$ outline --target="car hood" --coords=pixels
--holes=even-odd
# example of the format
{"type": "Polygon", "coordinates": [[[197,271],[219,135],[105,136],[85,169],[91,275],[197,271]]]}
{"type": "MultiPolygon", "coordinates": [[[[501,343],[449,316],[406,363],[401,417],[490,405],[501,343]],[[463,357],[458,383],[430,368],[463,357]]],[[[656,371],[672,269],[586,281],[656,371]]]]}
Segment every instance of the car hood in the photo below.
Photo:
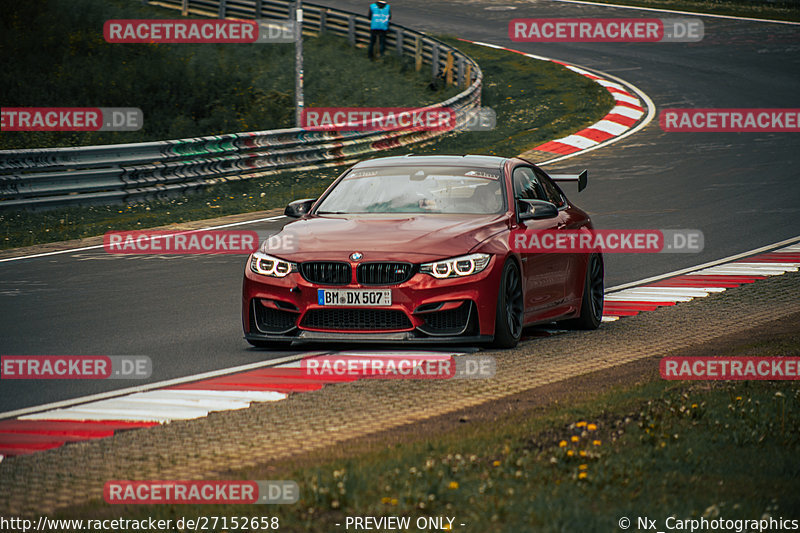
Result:
{"type": "Polygon", "coordinates": [[[479,215],[396,215],[390,216],[382,215],[335,215],[315,216],[287,224],[273,241],[283,243],[282,249],[269,248],[267,241],[262,246],[262,251],[293,261],[324,260],[348,261],[351,253],[360,251],[363,255],[362,261],[383,260],[421,262],[456,256],[470,252],[475,246],[508,227],[506,214],[479,215]]]}

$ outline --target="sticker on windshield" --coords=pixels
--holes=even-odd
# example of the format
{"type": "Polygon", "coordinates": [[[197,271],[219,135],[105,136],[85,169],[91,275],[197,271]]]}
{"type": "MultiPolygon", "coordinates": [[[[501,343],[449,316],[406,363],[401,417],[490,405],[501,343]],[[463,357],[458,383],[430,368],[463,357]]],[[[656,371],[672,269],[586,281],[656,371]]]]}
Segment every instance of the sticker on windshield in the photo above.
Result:
{"type": "Polygon", "coordinates": [[[377,170],[362,170],[358,171],[351,172],[348,176],[348,178],[353,178],[370,177],[379,175],[377,170]]]}
{"type": "Polygon", "coordinates": [[[491,179],[496,180],[500,178],[499,174],[493,173],[489,171],[483,170],[471,170],[463,174],[467,177],[478,177],[491,179]]]}

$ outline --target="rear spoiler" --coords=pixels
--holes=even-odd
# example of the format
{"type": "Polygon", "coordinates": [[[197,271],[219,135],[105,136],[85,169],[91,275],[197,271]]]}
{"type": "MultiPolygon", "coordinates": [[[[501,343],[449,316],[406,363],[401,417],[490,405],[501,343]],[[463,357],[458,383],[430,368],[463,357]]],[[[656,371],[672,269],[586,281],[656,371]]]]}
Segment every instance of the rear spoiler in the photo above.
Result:
{"type": "Polygon", "coordinates": [[[578,190],[579,192],[586,188],[587,183],[588,179],[588,170],[584,170],[578,174],[550,174],[551,179],[557,182],[578,182],[578,190]]]}

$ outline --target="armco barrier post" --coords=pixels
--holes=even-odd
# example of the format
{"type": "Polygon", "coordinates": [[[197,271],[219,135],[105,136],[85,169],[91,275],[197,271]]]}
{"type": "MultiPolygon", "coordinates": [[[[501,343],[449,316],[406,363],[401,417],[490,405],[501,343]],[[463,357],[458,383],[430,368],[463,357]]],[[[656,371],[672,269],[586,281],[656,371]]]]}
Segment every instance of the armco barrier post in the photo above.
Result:
{"type": "Polygon", "coordinates": [[[453,56],[452,51],[448,51],[446,61],[445,71],[446,75],[446,85],[453,85],[453,78],[454,60],[453,56]]]}
{"type": "Polygon", "coordinates": [[[439,47],[438,43],[434,42],[432,46],[432,56],[431,67],[432,77],[434,80],[438,77],[439,71],[439,47]]]}
{"type": "Polygon", "coordinates": [[[219,0],[219,7],[218,18],[222,19],[225,18],[226,14],[226,0],[219,0]]]}
{"type": "Polygon", "coordinates": [[[189,10],[189,0],[182,0],[182,6],[181,8],[182,16],[188,16],[189,10]]]}
{"type": "Polygon", "coordinates": [[[349,15],[348,20],[348,39],[352,47],[356,45],[355,22],[355,15],[349,15]]]}
{"type": "Polygon", "coordinates": [[[262,16],[262,0],[255,0],[254,13],[254,18],[259,20],[262,16]]]}
{"type": "Polygon", "coordinates": [[[403,54],[403,45],[404,45],[403,41],[404,33],[402,29],[397,29],[396,27],[395,31],[396,41],[396,52],[398,56],[402,58],[403,54]]]}
{"type": "Polygon", "coordinates": [[[422,49],[422,42],[420,37],[416,35],[415,42],[415,70],[420,71],[422,67],[423,62],[422,49]]]}
{"type": "Polygon", "coordinates": [[[326,32],[327,18],[327,10],[325,9],[320,9],[320,23],[319,21],[320,27],[319,34],[321,35],[326,32]]]}

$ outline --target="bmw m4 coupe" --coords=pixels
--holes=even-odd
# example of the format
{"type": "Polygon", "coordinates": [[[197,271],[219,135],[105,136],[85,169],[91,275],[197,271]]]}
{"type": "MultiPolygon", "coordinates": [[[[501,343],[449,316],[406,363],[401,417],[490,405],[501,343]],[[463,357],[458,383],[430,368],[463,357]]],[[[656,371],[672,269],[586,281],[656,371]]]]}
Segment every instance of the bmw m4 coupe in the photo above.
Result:
{"type": "Polygon", "coordinates": [[[601,321],[603,305],[603,256],[599,253],[529,253],[512,246],[513,232],[593,229],[588,215],[569,201],[556,182],[572,181],[584,188],[587,174],[551,176],[525,159],[488,156],[407,156],[365,160],[348,169],[317,199],[298,200],[288,205],[284,214],[295,219],[248,257],[244,273],[242,311],[245,339],[256,347],[281,347],[296,341],[398,342],[491,344],[505,348],[516,346],[525,326],[554,322],[581,329],[596,329],[601,321]]]}

